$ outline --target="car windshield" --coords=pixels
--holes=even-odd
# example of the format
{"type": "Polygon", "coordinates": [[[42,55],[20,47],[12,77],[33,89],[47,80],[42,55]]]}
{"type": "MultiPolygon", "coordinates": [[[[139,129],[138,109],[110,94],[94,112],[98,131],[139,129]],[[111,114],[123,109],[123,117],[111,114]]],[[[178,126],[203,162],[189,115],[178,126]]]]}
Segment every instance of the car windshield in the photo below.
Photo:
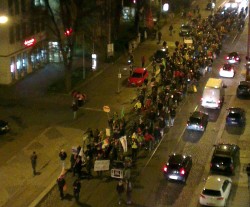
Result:
{"type": "Polygon", "coordinates": [[[246,90],[250,87],[249,86],[245,85],[239,85],[238,88],[240,89],[244,89],[246,90]]]}
{"type": "Polygon", "coordinates": [[[239,119],[241,116],[239,113],[229,113],[228,116],[230,118],[235,118],[239,119]]]}
{"type": "Polygon", "coordinates": [[[216,190],[204,189],[202,193],[205,195],[212,196],[221,196],[221,192],[216,190]]]}
{"type": "Polygon", "coordinates": [[[143,74],[142,73],[138,73],[134,72],[132,75],[133,78],[142,78],[143,76],[143,74]]]}
{"type": "Polygon", "coordinates": [[[180,167],[180,165],[176,163],[170,163],[169,166],[169,168],[174,169],[179,169],[180,167]]]}
{"type": "Polygon", "coordinates": [[[200,119],[196,117],[190,117],[190,122],[193,124],[200,124],[201,123],[201,119],[200,119]]]}
{"type": "Polygon", "coordinates": [[[223,70],[231,71],[230,70],[232,69],[231,65],[224,65],[223,70]]]}
{"type": "Polygon", "coordinates": [[[214,156],[212,160],[212,163],[223,163],[221,164],[227,165],[231,163],[231,159],[229,157],[215,156],[214,156]]]}

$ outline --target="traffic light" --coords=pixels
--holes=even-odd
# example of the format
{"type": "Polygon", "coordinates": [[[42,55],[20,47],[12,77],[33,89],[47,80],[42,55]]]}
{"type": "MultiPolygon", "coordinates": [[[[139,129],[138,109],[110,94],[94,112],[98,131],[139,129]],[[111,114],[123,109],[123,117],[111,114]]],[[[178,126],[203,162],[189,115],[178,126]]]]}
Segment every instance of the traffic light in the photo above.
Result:
{"type": "Polygon", "coordinates": [[[68,28],[70,29],[66,29],[65,34],[64,32],[65,36],[70,36],[71,35],[73,31],[72,28],[68,28]]]}

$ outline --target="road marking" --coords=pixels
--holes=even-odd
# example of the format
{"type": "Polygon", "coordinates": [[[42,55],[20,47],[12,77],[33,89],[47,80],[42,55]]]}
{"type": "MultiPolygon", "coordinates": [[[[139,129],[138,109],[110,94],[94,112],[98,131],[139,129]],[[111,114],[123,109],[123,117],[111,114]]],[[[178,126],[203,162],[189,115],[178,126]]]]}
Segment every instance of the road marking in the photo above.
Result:
{"type": "Polygon", "coordinates": [[[94,111],[103,112],[103,110],[96,108],[91,108],[85,107],[82,109],[87,110],[94,111]]]}

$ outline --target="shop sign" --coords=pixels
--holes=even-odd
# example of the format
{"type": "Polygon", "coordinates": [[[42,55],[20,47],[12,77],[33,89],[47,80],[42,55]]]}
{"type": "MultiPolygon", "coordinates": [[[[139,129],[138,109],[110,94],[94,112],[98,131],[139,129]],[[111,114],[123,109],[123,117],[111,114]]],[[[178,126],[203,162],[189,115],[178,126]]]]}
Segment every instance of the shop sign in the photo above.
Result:
{"type": "Polygon", "coordinates": [[[27,47],[33,46],[36,42],[36,39],[34,38],[29,39],[24,41],[24,45],[27,47]]]}

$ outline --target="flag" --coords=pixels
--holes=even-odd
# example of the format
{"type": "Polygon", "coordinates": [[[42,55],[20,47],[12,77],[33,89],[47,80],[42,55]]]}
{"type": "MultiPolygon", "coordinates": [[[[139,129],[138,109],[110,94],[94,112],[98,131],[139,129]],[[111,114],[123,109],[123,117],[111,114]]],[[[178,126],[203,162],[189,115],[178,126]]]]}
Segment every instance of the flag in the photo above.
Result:
{"type": "Polygon", "coordinates": [[[122,119],[125,115],[125,110],[123,105],[121,112],[121,117],[122,119]]]}
{"type": "Polygon", "coordinates": [[[127,140],[126,136],[123,136],[119,139],[122,145],[124,152],[127,152],[127,140]]]}

